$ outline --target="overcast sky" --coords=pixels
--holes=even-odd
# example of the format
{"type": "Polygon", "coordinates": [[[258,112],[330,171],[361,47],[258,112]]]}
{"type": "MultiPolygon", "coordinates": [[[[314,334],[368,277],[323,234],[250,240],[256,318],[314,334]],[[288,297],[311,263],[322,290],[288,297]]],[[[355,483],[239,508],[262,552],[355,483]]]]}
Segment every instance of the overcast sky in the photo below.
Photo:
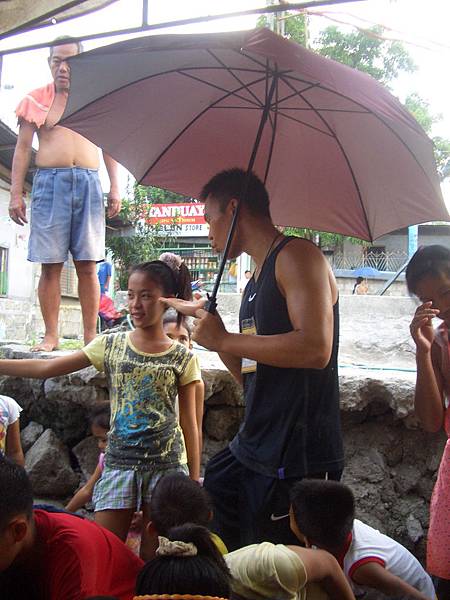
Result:
{"type": "MultiPolygon", "coordinates": [[[[378,23],[390,28],[387,34],[404,41],[418,68],[414,74],[401,76],[394,86],[394,93],[402,100],[413,91],[429,101],[433,112],[443,114],[443,120],[434,127],[434,134],[450,138],[450,109],[448,76],[450,53],[449,33],[450,13],[450,2],[445,0],[367,0],[318,9],[326,16],[311,16],[310,23],[312,38],[324,27],[335,23],[348,31],[351,23],[366,27],[378,23]],[[348,24],[337,23],[330,19],[335,19],[348,24]]],[[[40,50],[4,56],[2,86],[0,93],[0,118],[15,129],[14,107],[25,93],[48,82],[50,77],[46,62],[48,50],[40,50]]],[[[134,26],[140,22],[141,0],[120,0],[109,7],[100,12],[37,32],[15,37],[0,43],[0,50],[8,47],[50,40],[62,34],[78,35],[134,26]]],[[[149,21],[155,23],[210,14],[218,14],[264,6],[266,0],[172,0],[168,2],[151,0],[149,4],[149,21]]],[[[205,31],[220,31],[252,28],[256,22],[257,16],[252,16],[210,22],[167,30],[182,33],[205,31]]],[[[102,44],[114,42],[121,38],[114,37],[85,43],[86,50],[102,44]]]]}

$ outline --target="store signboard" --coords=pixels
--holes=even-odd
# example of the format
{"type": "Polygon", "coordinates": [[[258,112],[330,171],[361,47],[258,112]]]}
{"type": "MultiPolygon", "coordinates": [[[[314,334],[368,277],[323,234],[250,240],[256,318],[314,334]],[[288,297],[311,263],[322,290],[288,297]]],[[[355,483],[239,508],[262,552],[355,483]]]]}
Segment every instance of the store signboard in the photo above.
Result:
{"type": "Polygon", "coordinates": [[[153,225],[158,225],[166,231],[177,237],[208,237],[208,226],[205,221],[204,216],[204,211],[205,207],[204,203],[172,203],[170,204],[153,204],[150,209],[150,213],[148,218],[148,222],[153,225]]]}

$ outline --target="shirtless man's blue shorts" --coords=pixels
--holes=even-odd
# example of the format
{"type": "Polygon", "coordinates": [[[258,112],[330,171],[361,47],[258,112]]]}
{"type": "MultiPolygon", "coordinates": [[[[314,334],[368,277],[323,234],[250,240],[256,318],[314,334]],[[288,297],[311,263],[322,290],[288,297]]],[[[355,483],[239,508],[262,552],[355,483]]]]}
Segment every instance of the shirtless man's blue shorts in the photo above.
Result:
{"type": "Polygon", "coordinates": [[[69,250],[75,261],[99,261],[104,259],[105,225],[105,211],[102,191],[97,170],[77,167],[71,168],[39,168],[36,172],[33,184],[31,210],[31,230],[28,249],[28,261],[43,263],[62,263],[67,260],[69,250]]]}

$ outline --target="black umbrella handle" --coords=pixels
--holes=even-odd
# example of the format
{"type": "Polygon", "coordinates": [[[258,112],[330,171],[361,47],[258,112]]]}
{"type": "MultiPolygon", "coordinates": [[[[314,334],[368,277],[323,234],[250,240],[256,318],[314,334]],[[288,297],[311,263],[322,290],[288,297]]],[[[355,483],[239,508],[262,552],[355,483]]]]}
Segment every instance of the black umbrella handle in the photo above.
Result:
{"type": "Polygon", "coordinates": [[[204,306],[204,310],[211,314],[215,314],[216,313],[217,303],[216,298],[207,294],[208,299],[204,306]]]}

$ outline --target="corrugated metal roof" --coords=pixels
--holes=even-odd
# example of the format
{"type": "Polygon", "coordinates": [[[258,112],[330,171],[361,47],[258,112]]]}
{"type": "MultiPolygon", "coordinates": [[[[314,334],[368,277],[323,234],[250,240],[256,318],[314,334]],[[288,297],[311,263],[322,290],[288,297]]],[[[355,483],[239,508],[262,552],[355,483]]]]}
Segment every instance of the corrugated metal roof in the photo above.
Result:
{"type": "MultiPolygon", "coordinates": [[[[17,140],[17,136],[4,122],[0,120],[0,164],[4,166],[6,169],[11,170],[15,146],[17,140]]],[[[31,169],[27,172],[26,181],[30,184],[32,184],[33,173],[33,169],[31,169]]],[[[33,149],[33,158],[36,152],[33,149]]]]}

